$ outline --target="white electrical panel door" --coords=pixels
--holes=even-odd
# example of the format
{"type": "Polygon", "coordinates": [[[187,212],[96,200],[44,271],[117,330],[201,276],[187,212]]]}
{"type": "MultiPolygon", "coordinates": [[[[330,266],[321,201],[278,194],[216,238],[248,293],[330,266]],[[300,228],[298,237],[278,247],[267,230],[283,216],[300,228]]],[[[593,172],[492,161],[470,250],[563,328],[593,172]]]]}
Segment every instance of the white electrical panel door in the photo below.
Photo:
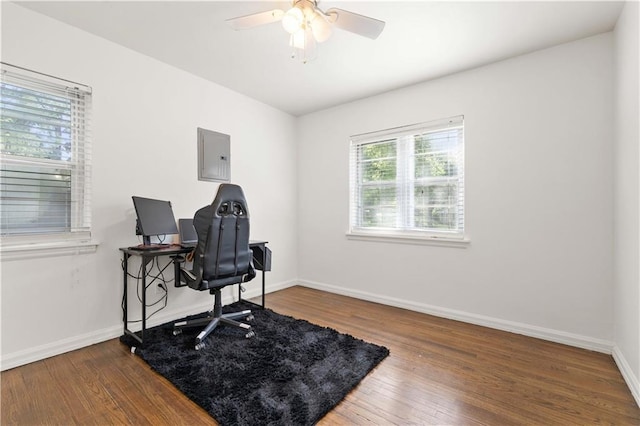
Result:
{"type": "Polygon", "coordinates": [[[225,134],[209,130],[198,128],[198,179],[206,181],[229,182],[231,169],[230,160],[230,136],[225,134]]]}

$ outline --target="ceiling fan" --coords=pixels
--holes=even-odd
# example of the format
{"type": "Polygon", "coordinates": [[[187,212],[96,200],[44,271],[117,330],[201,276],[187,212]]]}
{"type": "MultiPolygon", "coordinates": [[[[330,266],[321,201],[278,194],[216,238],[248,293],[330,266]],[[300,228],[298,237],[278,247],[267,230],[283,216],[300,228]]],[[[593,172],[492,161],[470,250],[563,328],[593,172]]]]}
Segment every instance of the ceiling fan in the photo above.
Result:
{"type": "Polygon", "coordinates": [[[290,34],[290,45],[293,49],[292,58],[300,59],[304,63],[316,58],[316,45],[325,41],[331,36],[333,26],[371,39],[376,39],[384,28],[386,22],[337,8],[331,8],[325,11],[318,8],[316,0],[293,0],[291,8],[286,12],[280,9],[275,9],[226,20],[234,30],[244,30],[271,23],[281,21],[284,28],[290,34]]]}

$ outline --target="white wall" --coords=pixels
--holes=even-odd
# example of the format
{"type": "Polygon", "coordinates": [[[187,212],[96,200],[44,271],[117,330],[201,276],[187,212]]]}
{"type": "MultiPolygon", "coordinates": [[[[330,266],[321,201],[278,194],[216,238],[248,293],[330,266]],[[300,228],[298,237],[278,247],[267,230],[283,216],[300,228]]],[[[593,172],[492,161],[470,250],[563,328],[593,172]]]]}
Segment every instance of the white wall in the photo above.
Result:
{"type": "MultiPolygon", "coordinates": [[[[107,41],[7,2],[2,2],[2,61],[89,85],[93,87],[93,201],[93,237],[101,243],[95,253],[20,260],[2,260],[2,369],[66,350],[120,335],[122,331],[122,273],[118,248],[139,243],[134,233],[135,219],[131,195],[172,200],[175,217],[191,217],[197,209],[211,202],[217,188],[217,184],[197,181],[196,128],[203,127],[231,135],[232,182],[242,185],[248,199],[252,222],[252,238],[268,240],[274,253],[274,267],[266,282],[276,287],[290,284],[297,277],[296,216],[296,169],[295,118],[249,98],[107,41]]],[[[170,287],[168,307],[160,318],[174,319],[178,313],[202,311],[203,304],[209,305],[213,302],[208,294],[170,287]]],[[[247,284],[248,292],[257,293],[259,282],[247,284]]]]}
{"type": "Polygon", "coordinates": [[[613,335],[612,264],[612,35],[608,33],[566,44],[301,117],[299,121],[299,279],[307,285],[418,310],[526,333],[604,351],[611,351],[613,335]],[[459,115],[465,115],[466,171],[466,231],[472,242],[467,249],[348,240],[348,151],[350,135],[459,115]]]}
{"type": "Polygon", "coordinates": [[[639,16],[640,10],[638,2],[627,2],[618,21],[614,34],[615,48],[615,76],[614,133],[615,137],[614,180],[615,214],[614,219],[614,267],[615,285],[614,290],[615,358],[636,399],[640,405],[640,173],[640,121],[639,54],[640,47],[639,34],[639,16]]]}
{"type": "MultiPolygon", "coordinates": [[[[637,89],[637,17],[637,3],[627,4],[615,35],[616,84],[613,88],[614,35],[604,34],[305,116],[297,119],[234,92],[15,5],[2,2],[2,60],[87,84],[94,89],[93,154],[93,229],[100,246],[95,254],[2,261],[2,369],[121,334],[121,273],[118,247],[135,244],[132,194],[172,200],[177,218],[188,216],[211,199],[217,185],[196,181],[196,127],[204,127],[232,135],[232,181],[243,185],[250,201],[253,237],[268,239],[274,251],[274,271],[267,276],[272,288],[289,285],[298,277],[307,285],[605,351],[616,345],[617,362],[622,359],[636,384],[639,364],[638,217],[638,104],[630,92],[637,89]],[[466,216],[470,246],[465,249],[346,240],[348,213],[348,135],[457,115],[465,114],[467,195],[466,216]],[[613,157],[613,93],[616,97],[616,153],[613,157]],[[615,243],[616,262],[612,256],[614,217],[616,221],[615,243]]],[[[198,292],[170,287],[169,306],[155,321],[202,309],[203,297],[198,292]]]]}

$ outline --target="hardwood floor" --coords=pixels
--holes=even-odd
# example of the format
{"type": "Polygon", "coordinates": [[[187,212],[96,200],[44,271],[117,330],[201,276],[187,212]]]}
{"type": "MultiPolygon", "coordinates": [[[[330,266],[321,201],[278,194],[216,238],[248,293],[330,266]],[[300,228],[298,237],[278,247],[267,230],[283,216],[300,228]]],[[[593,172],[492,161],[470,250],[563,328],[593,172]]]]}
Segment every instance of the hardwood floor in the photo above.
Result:
{"type": "MultiPolygon", "coordinates": [[[[320,425],[369,424],[427,425],[432,424],[472,425],[476,424],[493,425],[525,424],[554,425],[593,424],[640,425],[640,411],[611,356],[522,336],[300,287],[294,287],[266,295],[267,306],[275,311],[336,329],[367,341],[389,347],[391,354],[378,366],[333,410],[320,421],[320,425]]],[[[217,423],[115,339],[103,343],[6,371],[1,373],[1,425],[137,424],[204,425],[217,423]]]]}

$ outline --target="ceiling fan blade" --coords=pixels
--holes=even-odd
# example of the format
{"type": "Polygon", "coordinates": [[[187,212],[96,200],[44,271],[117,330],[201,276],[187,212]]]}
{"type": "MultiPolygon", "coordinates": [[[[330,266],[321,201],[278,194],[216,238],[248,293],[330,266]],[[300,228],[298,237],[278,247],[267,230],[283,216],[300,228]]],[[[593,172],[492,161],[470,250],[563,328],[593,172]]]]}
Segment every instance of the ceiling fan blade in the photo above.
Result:
{"type": "Polygon", "coordinates": [[[247,29],[270,23],[276,22],[282,19],[285,11],[278,9],[267,11],[249,15],[233,18],[226,20],[234,30],[240,30],[247,29]]]}
{"type": "Polygon", "coordinates": [[[384,28],[386,22],[369,17],[337,8],[330,8],[325,13],[333,24],[337,27],[350,32],[372,39],[376,39],[380,34],[384,28]]]}

